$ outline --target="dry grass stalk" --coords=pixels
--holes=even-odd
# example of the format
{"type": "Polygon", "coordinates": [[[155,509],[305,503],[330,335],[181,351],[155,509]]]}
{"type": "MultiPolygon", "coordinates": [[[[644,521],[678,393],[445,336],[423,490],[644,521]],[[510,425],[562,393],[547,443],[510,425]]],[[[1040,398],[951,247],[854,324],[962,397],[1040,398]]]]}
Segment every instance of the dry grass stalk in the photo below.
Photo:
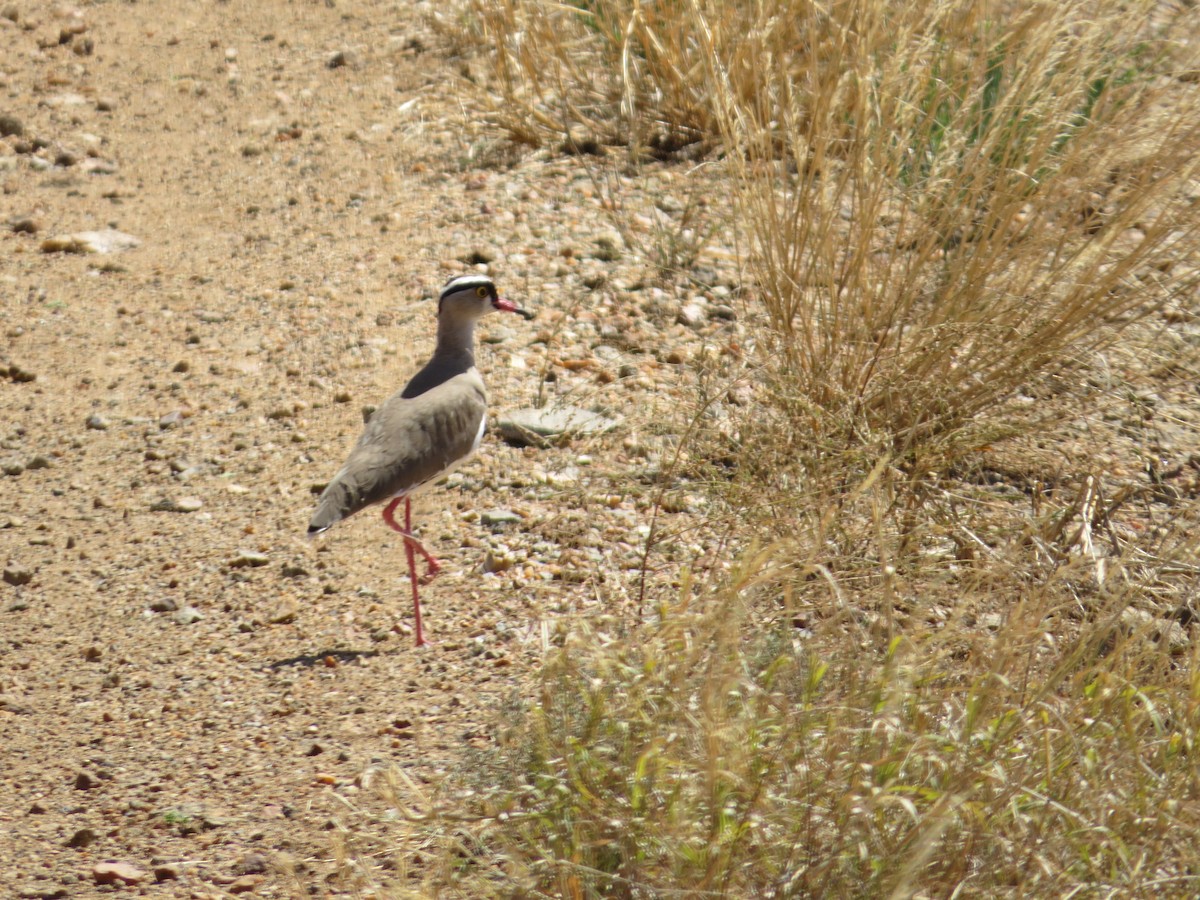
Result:
{"type": "MultiPolygon", "coordinates": [[[[678,3],[593,2],[572,4],[521,0],[476,0],[470,4],[470,23],[483,45],[496,47],[486,94],[494,121],[515,141],[533,145],[565,143],[575,151],[597,150],[605,145],[628,147],[635,157],[646,153],[669,156],[687,147],[694,152],[712,147],[718,138],[711,87],[693,30],[695,24],[678,3]]],[[[737,3],[709,3],[710,12],[722,19],[724,47],[733,58],[741,55],[741,37],[756,17],[752,9],[737,3]]]]}
{"type": "Polygon", "coordinates": [[[1154,5],[1050,4],[1008,4],[1006,19],[983,17],[984,5],[909,4],[902,14],[883,4],[844,4],[856,14],[843,20],[802,3],[780,2],[772,7],[800,32],[753,31],[762,85],[752,104],[733,89],[739,74],[720,55],[718,37],[708,51],[712,81],[727,85],[719,115],[733,171],[741,185],[742,223],[754,234],[752,265],[776,339],[769,346],[771,385],[784,418],[799,417],[791,431],[813,434],[815,443],[945,457],[985,442],[999,406],[1032,378],[1112,339],[1120,328],[1197,284],[1197,217],[1192,202],[1200,158],[1200,95],[1177,80],[1164,46],[1142,41],[1127,26],[1154,5]]]}

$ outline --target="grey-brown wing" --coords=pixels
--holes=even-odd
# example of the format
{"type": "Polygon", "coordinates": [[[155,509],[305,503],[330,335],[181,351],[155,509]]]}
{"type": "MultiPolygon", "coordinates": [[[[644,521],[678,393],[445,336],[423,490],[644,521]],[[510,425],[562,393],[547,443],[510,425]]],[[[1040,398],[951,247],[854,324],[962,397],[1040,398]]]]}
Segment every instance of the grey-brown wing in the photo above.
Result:
{"type": "Polygon", "coordinates": [[[404,398],[398,393],[388,399],[372,418],[341,469],[323,492],[309,527],[309,534],[315,534],[368,506],[412,490],[438,477],[473,451],[486,411],[486,397],[481,379],[474,371],[456,376],[414,398],[404,398]]]}

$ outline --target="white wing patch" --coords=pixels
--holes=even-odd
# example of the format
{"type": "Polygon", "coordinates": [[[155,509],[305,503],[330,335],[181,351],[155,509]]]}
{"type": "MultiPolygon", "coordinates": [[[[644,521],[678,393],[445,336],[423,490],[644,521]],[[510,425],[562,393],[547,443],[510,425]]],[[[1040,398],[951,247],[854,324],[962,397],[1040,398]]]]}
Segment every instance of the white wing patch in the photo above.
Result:
{"type": "Polygon", "coordinates": [[[478,431],[473,441],[470,453],[475,453],[479,447],[486,429],[487,419],[485,414],[481,419],[478,431]]]}

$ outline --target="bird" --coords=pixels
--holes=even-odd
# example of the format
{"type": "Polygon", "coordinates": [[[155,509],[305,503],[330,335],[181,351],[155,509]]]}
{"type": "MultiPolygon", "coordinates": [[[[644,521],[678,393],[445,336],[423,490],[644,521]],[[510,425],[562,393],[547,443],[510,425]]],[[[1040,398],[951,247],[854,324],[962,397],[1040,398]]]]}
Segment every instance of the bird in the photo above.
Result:
{"type": "Polygon", "coordinates": [[[342,520],[370,506],[383,505],[382,516],[386,524],[403,537],[412,590],[417,648],[426,644],[422,624],[415,553],[423,555],[431,579],[440,569],[439,562],[412,533],[411,498],[452,471],[478,449],[486,427],[487,391],[474,359],[474,329],[478,320],[492,311],[510,312],[531,320],[535,315],[500,296],[490,276],[472,273],[452,277],[440,291],[437,310],[437,334],[434,354],[400,391],[393,394],[375,411],[346,460],[321,493],[306,533],[313,538],[342,520]],[[404,506],[404,525],[399,524],[395,514],[401,501],[404,506]]]}

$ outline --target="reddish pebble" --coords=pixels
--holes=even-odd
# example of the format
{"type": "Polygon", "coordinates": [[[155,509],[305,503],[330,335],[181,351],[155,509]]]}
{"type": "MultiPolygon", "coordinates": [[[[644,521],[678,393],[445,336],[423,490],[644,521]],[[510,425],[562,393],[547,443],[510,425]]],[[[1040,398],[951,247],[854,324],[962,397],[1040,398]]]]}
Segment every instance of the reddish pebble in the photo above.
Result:
{"type": "Polygon", "coordinates": [[[258,885],[265,881],[264,876],[255,874],[241,876],[227,886],[228,892],[232,894],[240,894],[254,891],[258,885]]]}
{"type": "Polygon", "coordinates": [[[128,863],[114,862],[104,862],[94,865],[92,872],[93,877],[97,884],[112,884],[121,883],[127,885],[135,885],[146,879],[147,874],[128,863]]]}

